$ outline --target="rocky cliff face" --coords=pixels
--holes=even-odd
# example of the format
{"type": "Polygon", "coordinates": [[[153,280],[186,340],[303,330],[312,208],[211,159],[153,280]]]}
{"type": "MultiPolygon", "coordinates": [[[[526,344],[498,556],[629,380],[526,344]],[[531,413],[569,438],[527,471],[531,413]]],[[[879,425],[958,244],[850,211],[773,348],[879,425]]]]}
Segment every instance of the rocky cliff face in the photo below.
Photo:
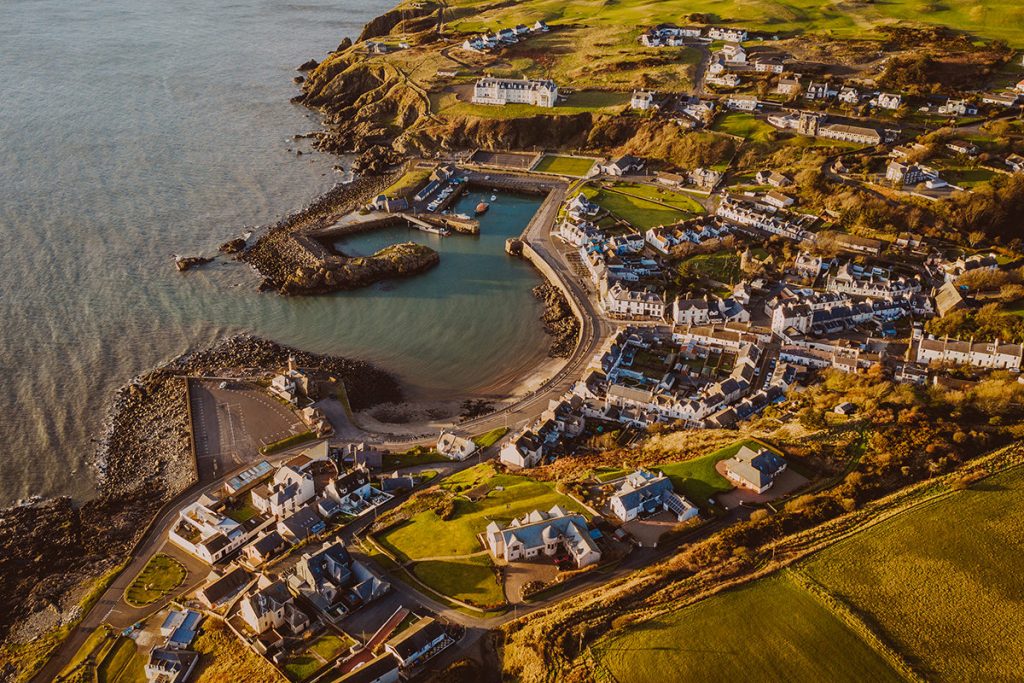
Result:
{"type": "Polygon", "coordinates": [[[357,40],[359,42],[388,35],[395,31],[403,33],[417,33],[433,27],[437,24],[440,5],[428,2],[419,4],[413,7],[402,7],[391,10],[382,15],[375,18],[365,25],[357,40]]]}

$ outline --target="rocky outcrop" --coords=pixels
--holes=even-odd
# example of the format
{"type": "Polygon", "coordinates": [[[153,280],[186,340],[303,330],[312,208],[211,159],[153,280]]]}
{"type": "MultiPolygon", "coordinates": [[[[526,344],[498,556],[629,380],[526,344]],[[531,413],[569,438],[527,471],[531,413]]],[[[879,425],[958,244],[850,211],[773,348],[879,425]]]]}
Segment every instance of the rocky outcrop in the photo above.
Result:
{"type": "Polygon", "coordinates": [[[545,331],[552,337],[549,353],[550,357],[569,357],[573,352],[579,333],[579,321],[573,313],[561,290],[549,283],[544,283],[533,288],[532,294],[544,303],[545,309],[542,319],[545,331]]]}
{"type": "Polygon", "coordinates": [[[213,257],[195,256],[175,256],[175,263],[177,270],[183,272],[195,267],[203,265],[213,261],[213,257]]]}
{"type": "Polygon", "coordinates": [[[378,175],[386,172],[402,162],[403,158],[392,146],[374,145],[364,150],[352,163],[352,172],[367,175],[378,175]]]}
{"type": "Polygon", "coordinates": [[[428,246],[409,242],[389,246],[368,257],[343,257],[326,260],[316,267],[300,266],[286,278],[279,288],[284,294],[312,294],[361,288],[383,280],[414,275],[436,266],[440,259],[439,254],[428,246]]]}
{"type": "Polygon", "coordinates": [[[371,39],[386,36],[396,31],[402,33],[417,33],[434,27],[437,23],[437,17],[440,7],[437,3],[425,2],[412,7],[406,6],[393,9],[375,18],[366,24],[357,39],[356,43],[371,39]]]}
{"type": "Polygon", "coordinates": [[[314,59],[310,59],[299,66],[296,70],[301,72],[310,71],[316,68],[320,64],[314,59]]]}
{"type": "Polygon", "coordinates": [[[239,237],[227,241],[219,246],[219,250],[221,253],[230,254],[237,254],[243,251],[246,245],[246,239],[243,237],[239,237]]]}

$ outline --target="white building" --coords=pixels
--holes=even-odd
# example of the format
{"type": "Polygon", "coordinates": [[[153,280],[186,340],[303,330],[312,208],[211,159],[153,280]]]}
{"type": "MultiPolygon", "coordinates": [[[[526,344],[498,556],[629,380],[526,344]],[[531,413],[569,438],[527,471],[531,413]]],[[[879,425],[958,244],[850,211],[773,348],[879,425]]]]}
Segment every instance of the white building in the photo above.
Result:
{"type": "Polygon", "coordinates": [[[437,442],[436,449],[441,455],[450,459],[459,461],[464,460],[476,452],[477,448],[476,444],[470,439],[457,436],[450,432],[442,431],[437,442]]]}
{"type": "Polygon", "coordinates": [[[662,473],[656,474],[642,470],[638,470],[627,476],[623,482],[618,485],[609,500],[609,506],[613,514],[624,523],[643,515],[649,515],[661,510],[672,512],[680,522],[696,517],[700,512],[692,503],[675,493],[670,480],[662,473]]]}
{"type": "Polygon", "coordinates": [[[560,550],[566,551],[578,569],[600,562],[601,552],[589,534],[586,518],[579,514],[572,514],[556,505],[547,512],[535,510],[522,518],[515,519],[506,527],[492,521],[485,532],[489,548],[494,557],[508,562],[553,556],[560,550]]]}
{"type": "Polygon", "coordinates": [[[632,109],[643,110],[648,110],[655,108],[654,101],[655,92],[643,90],[634,90],[630,102],[630,106],[632,109]]]}
{"type": "Polygon", "coordinates": [[[963,341],[956,339],[925,337],[919,340],[916,357],[918,363],[928,364],[932,362],[950,363],[992,369],[1021,369],[1024,347],[1018,344],[1010,344],[997,342],[983,342],[963,341]]]}
{"type": "Polygon", "coordinates": [[[541,107],[553,107],[557,105],[558,87],[552,80],[540,80],[501,78],[485,76],[477,81],[474,87],[472,102],[476,104],[501,105],[510,104],[526,104],[541,107]]]}
{"type": "Polygon", "coordinates": [[[603,308],[610,314],[637,317],[646,317],[660,319],[664,318],[665,312],[665,300],[659,293],[644,289],[629,289],[618,281],[607,287],[607,280],[603,280],[601,288],[605,291],[602,301],[603,308]]]}
{"type": "Polygon", "coordinates": [[[269,484],[254,487],[251,496],[253,506],[261,512],[279,519],[289,516],[301,508],[315,496],[314,478],[311,472],[286,464],[277,470],[269,484]]]}

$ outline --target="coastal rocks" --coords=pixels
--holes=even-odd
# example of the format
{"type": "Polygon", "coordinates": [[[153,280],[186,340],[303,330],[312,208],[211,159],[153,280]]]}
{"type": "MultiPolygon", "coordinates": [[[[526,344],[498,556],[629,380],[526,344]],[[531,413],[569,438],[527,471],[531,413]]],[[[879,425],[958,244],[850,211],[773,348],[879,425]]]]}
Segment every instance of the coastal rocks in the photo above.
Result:
{"type": "Polygon", "coordinates": [[[214,260],[212,257],[196,256],[192,256],[188,257],[184,256],[175,256],[175,264],[179,272],[183,272],[195,267],[206,264],[214,260]]]}
{"type": "Polygon", "coordinates": [[[549,353],[550,357],[569,357],[574,350],[579,333],[579,321],[573,313],[562,292],[556,287],[547,282],[532,289],[533,295],[544,303],[545,309],[542,319],[545,331],[552,337],[549,353]]]}
{"type": "Polygon", "coordinates": [[[365,150],[353,161],[352,168],[353,172],[365,175],[378,175],[386,172],[402,161],[402,156],[389,146],[379,145],[374,145],[365,150]]]}
{"type": "Polygon", "coordinates": [[[310,71],[316,68],[320,64],[314,59],[309,59],[309,60],[300,65],[296,70],[302,72],[310,71]]]}
{"type": "Polygon", "coordinates": [[[510,149],[586,147],[589,133],[596,117],[588,113],[560,116],[542,115],[510,119],[484,118],[468,116],[447,119],[441,123],[425,125],[400,146],[402,151],[419,152],[432,151],[438,149],[466,149],[477,148],[501,150],[510,149]]]}
{"type": "Polygon", "coordinates": [[[293,83],[298,84],[302,84],[305,80],[306,79],[302,76],[297,76],[293,77],[293,83]]]}
{"type": "Polygon", "coordinates": [[[222,253],[229,254],[236,254],[241,253],[245,248],[246,244],[246,240],[243,236],[229,240],[221,245],[218,250],[222,253]]]}
{"type": "Polygon", "coordinates": [[[436,22],[439,5],[431,2],[424,2],[411,7],[405,6],[391,10],[373,19],[365,25],[356,42],[360,42],[371,39],[389,35],[398,27],[402,33],[415,33],[432,27],[436,22]]]}
{"type": "Polygon", "coordinates": [[[307,294],[359,288],[387,279],[417,274],[436,266],[441,258],[436,251],[424,245],[413,243],[403,243],[386,247],[369,257],[343,258],[335,262],[328,262],[318,267],[300,266],[285,280],[279,289],[286,294],[307,294]]]}

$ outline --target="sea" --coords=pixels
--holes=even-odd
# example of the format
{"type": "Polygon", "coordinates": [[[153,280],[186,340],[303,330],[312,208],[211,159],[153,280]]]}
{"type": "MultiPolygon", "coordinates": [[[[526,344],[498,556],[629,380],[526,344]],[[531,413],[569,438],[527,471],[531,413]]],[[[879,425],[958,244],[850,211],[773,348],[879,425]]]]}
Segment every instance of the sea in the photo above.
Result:
{"type": "MultiPolygon", "coordinates": [[[[0,505],[33,495],[70,495],[82,501],[96,492],[89,462],[114,390],[130,378],[185,351],[242,330],[310,350],[373,361],[403,380],[412,398],[452,398],[490,391],[542,362],[547,342],[538,319],[543,311],[529,291],[541,278],[526,264],[503,255],[504,239],[521,231],[538,205],[538,199],[498,193],[482,220],[482,235],[441,237],[399,228],[352,237],[338,245],[354,254],[368,254],[387,244],[410,239],[432,245],[441,253],[441,264],[426,274],[357,291],[313,298],[286,298],[257,291],[258,279],[247,265],[222,261],[182,274],[174,268],[173,255],[209,254],[247,226],[264,226],[305,205],[342,179],[333,167],[349,160],[314,152],[291,136],[318,128],[317,115],[288,101],[297,92],[295,67],[310,58],[321,59],[346,36],[355,38],[365,22],[391,8],[393,0],[282,1],[142,0],[3,0],[0,4],[0,505]]],[[[488,193],[463,199],[460,209],[471,208],[488,193]]]]}

